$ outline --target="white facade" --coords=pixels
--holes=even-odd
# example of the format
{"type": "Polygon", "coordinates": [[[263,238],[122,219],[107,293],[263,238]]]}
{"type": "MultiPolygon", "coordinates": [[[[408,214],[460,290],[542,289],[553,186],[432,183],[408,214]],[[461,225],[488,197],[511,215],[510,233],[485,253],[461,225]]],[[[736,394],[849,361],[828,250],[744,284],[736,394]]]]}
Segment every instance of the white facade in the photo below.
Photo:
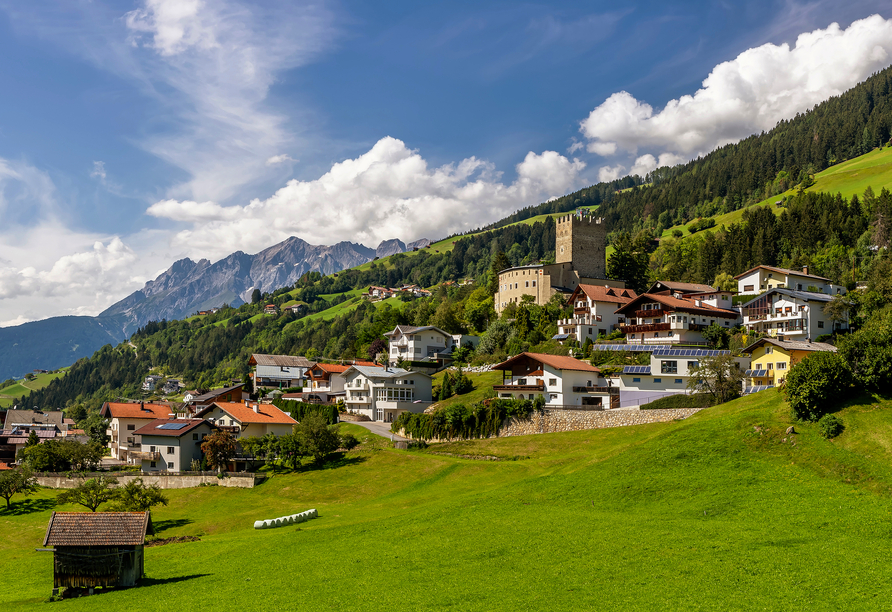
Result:
{"type": "Polygon", "coordinates": [[[819,336],[832,333],[834,328],[843,330],[848,328],[848,321],[833,323],[823,310],[827,303],[832,300],[832,296],[821,293],[802,292],[783,289],[775,289],[743,305],[744,325],[748,330],[793,340],[812,341],[819,336]]]}
{"type": "Polygon", "coordinates": [[[844,294],[848,291],[843,287],[833,284],[829,279],[807,274],[807,268],[801,272],[768,266],[759,266],[736,277],[738,284],[738,295],[756,295],[768,290],[778,288],[796,291],[808,291],[812,288],[829,295],[844,294]]]}
{"type": "Polygon", "coordinates": [[[271,386],[280,388],[297,387],[303,386],[305,382],[306,367],[302,367],[282,365],[258,365],[255,368],[254,377],[255,387],[266,386],[271,386]]]}
{"type": "Polygon", "coordinates": [[[432,403],[432,381],[429,375],[419,372],[412,372],[397,368],[385,368],[365,366],[353,366],[345,372],[346,407],[348,411],[367,416],[373,421],[392,422],[403,412],[421,413],[432,403]]]}
{"type": "Polygon", "coordinates": [[[499,398],[535,400],[539,396],[544,397],[546,407],[559,408],[563,406],[600,406],[604,408],[618,407],[619,390],[595,368],[586,363],[567,357],[560,357],[530,353],[524,353],[492,368],[504,371],[502,384],[494,385],[493,389],[499,398]]]}
{"type": "Polygon", "coordinates": [[[727,295],[730,302],[730,292],[719,292],[712,299],[705,300],[695,296],[690,297],[654,295],[644,294],[621,310],[627,316],[626,323],[620,327],[630,344],[705,344],[702,330],[714,324],[729,329],[735,327],[741,320],[738,312],[727,307],[714,306],[713,303],[723,303],[722,296],[727,295]]]}
{"type": "Polygon", "coordinates": [[[141,447],[139,463],[143,472],[167,471],[178,472],[191,470],[192,460],[200,460],[202,456],[201,445],[203,439],[214,431],[213,427],[205,421],[199,425],[191,428],[185,433],[180,436],[141,434],[141,447]]]}
{"type": "Polygon", "coordinates": [[[479,342],[479,337],[459,334],[455,335],[449,334],[439,328],[431,326],[420,327],[398,326],[393,330],[384,335],[389,338],[388,357],[390,364],[396,364],[399,360],[416,361],[432,358],[436,355],[448,355],[455,348],[462,346],[476,346],[479,342]]]}

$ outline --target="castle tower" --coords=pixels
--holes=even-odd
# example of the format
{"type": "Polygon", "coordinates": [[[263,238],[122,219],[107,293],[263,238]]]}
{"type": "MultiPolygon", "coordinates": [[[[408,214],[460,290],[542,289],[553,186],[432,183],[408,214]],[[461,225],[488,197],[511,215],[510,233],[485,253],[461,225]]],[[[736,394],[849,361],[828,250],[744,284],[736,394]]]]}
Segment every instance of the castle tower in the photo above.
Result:
{"type": "Polygon", "coordinates": [[[556,264],[569,263],[579,276],[585,278],[606,278],[606,230],[602,220],[580,213],[576,213],[556,218],[556,264]]]}

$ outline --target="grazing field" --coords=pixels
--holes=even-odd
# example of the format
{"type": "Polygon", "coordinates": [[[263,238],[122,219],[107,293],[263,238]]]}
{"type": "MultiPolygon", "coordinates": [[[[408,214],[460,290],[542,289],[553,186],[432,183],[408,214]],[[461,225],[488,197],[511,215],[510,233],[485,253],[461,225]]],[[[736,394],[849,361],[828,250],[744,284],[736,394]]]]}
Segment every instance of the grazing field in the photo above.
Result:
{"type": "Polygon", "coordinates": [[[0,389],[0,408],[7,408],[12,407],[15,398],[30,395],[31,391],[39,390],[45,387],[54,380],[63,376],[67,370],[67,367],[56,373],[37,374],[33,380],[29,381],[24,379],[13,385],[0,389]]]}
{"type": "MultiPolygon", "coordinates": [[[[844,610],[885,609],[892,594],[890,533],[892,522],[892,401],[867,398],[840,413],[848,429],[833,442],[819,437],[816,426],[796,424],[796,435],[785,434],[790,418],[779,394],[772,390],[703,411],[684,421],[635,427],[432,445],[425,451],[399,451],[355,425],[343,425],[365,442],[325,469],[275,475],[253,490],[208,487],[168,492],[171,503],[152,512],[160,537],[198,535],[202,541],[147,548],[144,586],[51,604],[54,610],[136,609],[143,610],[844,610]],[[252,521],[311,509],[318,509],[320,518],[298,525],[255,532],[252,521]],[[504,458],[484,461],[457,456],[504,458]]],[[[50,594],[52,579],[52,555],[33,551],[40,545],[56,492],[44,491],[0,515],[0,602],[5,610],[34,608],[50,594]]]]}

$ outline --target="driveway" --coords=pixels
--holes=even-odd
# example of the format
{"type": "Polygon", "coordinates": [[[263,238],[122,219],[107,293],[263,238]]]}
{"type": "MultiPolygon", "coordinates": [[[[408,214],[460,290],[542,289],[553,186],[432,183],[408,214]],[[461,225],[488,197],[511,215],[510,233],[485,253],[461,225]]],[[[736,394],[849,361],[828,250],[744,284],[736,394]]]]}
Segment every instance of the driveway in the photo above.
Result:
{"type": "Polygon", "coordinates": [[[391,432],[389,423],[366,421],[343,421],[343,422],[355,424],[365,428],[377,435],[396,441],[406,441],[407,439],[391,432]]]}

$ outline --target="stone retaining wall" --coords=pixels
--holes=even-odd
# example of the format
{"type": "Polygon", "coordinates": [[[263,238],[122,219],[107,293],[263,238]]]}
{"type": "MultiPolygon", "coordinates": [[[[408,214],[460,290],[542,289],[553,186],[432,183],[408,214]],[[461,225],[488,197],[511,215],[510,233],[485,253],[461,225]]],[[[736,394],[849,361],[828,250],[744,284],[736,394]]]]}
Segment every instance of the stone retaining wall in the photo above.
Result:
{"type": "MultiPolygon", "coordinates": [[[[619,427],[672,421],[686,418],[704,409],[700,408],[642,410],[635,408],[598,411],[564,410],[546,410],[542,412],[534,412],[529,418],[508,418],[495,437],[502,437],[619,427]]],[[[449,442],[444,439],[431,439],[426,442],[449,442]]],[[[412,439],[402,429],[398,435],[412,439]]]]}
{"type": "Polygon", "coordinates": [[[339,416],[340,421],[363,422],[372,421],[367,415],[362,414],[358,414],[340,413],[339,416]]]}
{"type": "MultiPolygon", "coordinates": [[[[214,475],[182,474],[167,474],[159,475],[109,472],[100,475],[117,478],[119,485],[123,486],[136,478],[142,478],[145,485],[157,485],[162,489],[176,489],[197,487],[203,484],[242,488],[252,488],[263,478],[258,478],[253,474],[231,475],[218,478],[214,475]]],[[[69,478],[64,474],[36,476],[37,483],[41,486],[57,489],[69,489],[81,484],[84,480],[77,478],[69,478]]],[[[89,477],[98,476],[99,474],[87,476],[89,477]]]]}
{"type": "Polygon", "coordinates": [[[683,409],[665,409],[647,410],[627,409],[596,411],[549,410],[542,413],[534,413],[527,419],[512,418],[498,431],[500,437],[584,430],[628,426],[671,421],[686,418],[703,409],[701,408],[685,408],[683,409]]]}

